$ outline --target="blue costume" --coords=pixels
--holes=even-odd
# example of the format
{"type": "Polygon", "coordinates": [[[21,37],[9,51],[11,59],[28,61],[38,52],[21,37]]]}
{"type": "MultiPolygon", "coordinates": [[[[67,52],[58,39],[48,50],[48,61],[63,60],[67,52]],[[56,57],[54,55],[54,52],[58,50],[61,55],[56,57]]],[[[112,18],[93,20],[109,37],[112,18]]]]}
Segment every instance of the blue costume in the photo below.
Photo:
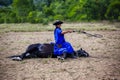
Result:
{"type": "Polygon", "coordinates": [[[58,56],[61,56],[65,51],[67,54],[71,54],[75,51],[74,50],[71,45],[70,43],[65,41],[64,34],[61,34],[62,32],[61,28],[57,27],[56,27],[54,31],[55,44],[54,49],[54,54],[58,56]]]}

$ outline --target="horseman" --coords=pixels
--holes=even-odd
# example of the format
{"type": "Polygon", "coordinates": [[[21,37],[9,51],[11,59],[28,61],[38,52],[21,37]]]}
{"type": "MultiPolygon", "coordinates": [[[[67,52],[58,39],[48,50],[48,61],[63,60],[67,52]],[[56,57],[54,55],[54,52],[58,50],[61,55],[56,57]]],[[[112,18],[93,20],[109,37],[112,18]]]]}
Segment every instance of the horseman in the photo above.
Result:
{"type": "Polygon", "coordinates": [[[42,44],[40,43],[32,44],[28,46],[25,52],[19,55],[14,55],[7,58],[12,58],[10,59],[20,61],[27,58],[45,58],[49,57],[56,58],[56,56],[59,60],[63,60],[67,57],[70,57],[75,58],[84,56],[82,57],[87,57],[90,55],[85,51],[81,49],[76,51],[74,51],[74,50],[70,43],[65,40],[64,36],[65,34],[73,32],[74,31],[70,30],[62,31],[61,26],[62,23],[63,25],[63,22],[58,20],[54,22],[53,25],[55,25],[54,35],[55,43],[50,43],[52,44],[46,43],[42,44]],[[74,55],[75,53],[76,55],[76,56],[74,55]]]}
{"type": "Polygon", "coordinates": [[[70,43],[65,40],[64,36],[65,34],[73,32],[73,30],[70,30],[62,31],[61,26],[62,23],[63,25],[63,22],[59,20],[56,21],[52,24],[55,26],[54,35],[55,42],[54,51],[54,56],[55,54],[58,58],[62,59],[66,58],[67,55],[71,55],[72,58],[76,58],[76,56],[74,56],[75,52],[73,48],[70,43]]]}

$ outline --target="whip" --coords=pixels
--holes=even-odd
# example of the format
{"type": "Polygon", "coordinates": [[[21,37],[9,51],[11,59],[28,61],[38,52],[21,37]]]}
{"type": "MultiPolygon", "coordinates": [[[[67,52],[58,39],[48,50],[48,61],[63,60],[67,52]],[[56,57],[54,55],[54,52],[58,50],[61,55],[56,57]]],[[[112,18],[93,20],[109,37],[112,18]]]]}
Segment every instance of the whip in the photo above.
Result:
{"type": "Polygon", "coordinates": [[[79,29],[79,31],[75,30],[72,31],[75,32],[86,34],[88,37],[93,37],[102,38],[104,36],[100,34],[92,34],[84,31],[80,31],[79,29]]]}

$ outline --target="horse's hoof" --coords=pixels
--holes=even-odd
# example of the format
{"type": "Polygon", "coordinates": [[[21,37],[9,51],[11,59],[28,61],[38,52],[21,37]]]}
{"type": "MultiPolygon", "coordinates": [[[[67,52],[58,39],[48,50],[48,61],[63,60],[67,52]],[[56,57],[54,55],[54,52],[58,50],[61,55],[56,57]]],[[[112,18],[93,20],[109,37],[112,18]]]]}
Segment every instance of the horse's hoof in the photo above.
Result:
{"type": "Polygon", "coordinates": [[[12,60],[18,61],[22,61],[23,60],[19,57],[13,57],[12,60]]]}

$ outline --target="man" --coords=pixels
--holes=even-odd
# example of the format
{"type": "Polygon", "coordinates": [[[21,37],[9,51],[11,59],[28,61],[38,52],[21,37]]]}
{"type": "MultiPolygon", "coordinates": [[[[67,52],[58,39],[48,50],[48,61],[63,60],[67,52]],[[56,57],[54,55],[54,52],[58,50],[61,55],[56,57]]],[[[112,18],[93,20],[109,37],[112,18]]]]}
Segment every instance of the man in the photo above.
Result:
{"type": "Polygon", "coordinates": [[[56,57],[57,55],[58,59],[62,59],[62,60],[66,58],[68,54],[69,55],[73,56],[72,57],[72,58],[76,58],[76,56],[74,56],[74,54],[75,52],[70,43],[65,41],[64,34],[70,33],[73,32],[72,30],[62,31],[61,26],[61,24],[64,22],[57,20],[53,25],[57,26],[56,27],[54,31],[55,44],[52,45],[48,44],[43,44],[37,43],[39,44],[33,44],[29,46],[28,47],[26,51],[24,51],[26,52],[20,55],[12,56],[10,57],[14,60],[16,60],[20,61],[26,58],[34,58],[39,57],[43,58],[46,57],[51,56],[51,53],[55,54],[51,57],[56,57]],[[53,52],[53,48],[54,46],[54,50],[53,52]]]}
{"type": "Polygon", "coordinates": [[[74,31],[70,30],[62,31],[61,26],[62,23],[63,25],[63,22],[59,20],[56,21],[52,24],[55,25],[56,29],[55,27],[54,34],[55,43],[54,50],[54,56],[55,54],[58,58],[59,59],[65,59],[67,55],[71,55],[73,57],[71,58],[76,58],[76,56],[74,56],[75,51],[74,50],[70,43],[65,41],[64,34],[70,33],[74,31]]]}

